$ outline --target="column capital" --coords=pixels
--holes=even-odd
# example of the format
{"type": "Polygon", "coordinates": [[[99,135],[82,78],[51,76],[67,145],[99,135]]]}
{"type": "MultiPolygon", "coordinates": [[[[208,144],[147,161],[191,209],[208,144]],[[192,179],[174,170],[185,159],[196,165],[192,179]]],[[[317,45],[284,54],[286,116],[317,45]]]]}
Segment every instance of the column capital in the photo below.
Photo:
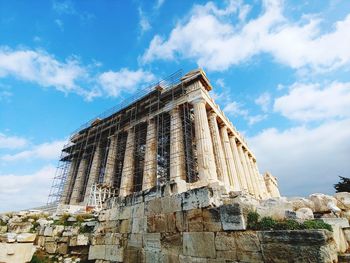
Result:
{"type": "Polygon", "coordinates": [[[173,107],[169,112],[170,115],[172,116],[178,113],[179,113],[180,109],[179,105],[177,105],[173,107]]]}
{"type": "Polygon", "coordinates": [[[194,99],[190,102],[193,106],[194,105],[201,104],[201,103],[206,104],[206,100],[202,97],[199,97],[194,99]]]}
{"type": "Polygon", "coordinates": [[[217,118],[217,114],[214,110],[210,110],[208,113],[208,117],[211,118],[216,119],[217,118]]]}

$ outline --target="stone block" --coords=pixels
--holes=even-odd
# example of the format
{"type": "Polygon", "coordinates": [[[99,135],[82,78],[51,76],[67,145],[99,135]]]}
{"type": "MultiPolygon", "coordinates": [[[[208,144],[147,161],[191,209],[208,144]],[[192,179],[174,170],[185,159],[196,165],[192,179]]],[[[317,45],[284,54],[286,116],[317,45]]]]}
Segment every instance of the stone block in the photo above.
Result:
{"type": "Polygon", "coordinates": [[[304,208],[299,208],[296,212],[296,218],[299,220],[306,220],[313,219],[314,217],[313,213],[311,209],[307,207],[302,207],[304,208]]]}
{"type": "Polygon", "coordinates": [[[349,221],[347,219],[343,218],[321,218],[321,220],[322,220],[326,223],[331,225],[332,226],[337,226],[341,228],[346,228],[350,227],[349,225],[349,221]]]}
{"type": "Polygon", "coordinates": [[[132,218],[131,217],[131,208],[128,206],[122,206],[120,207],[119,208],[119,214],[118,219],[123,220],[132,218]]]}
{"type": "Polygon", "coordinates": [[[122,262],[123,260],[123,250],[121,247],[114,245],[106,245],[105,258],[103,259],[113,262],[122,262]]]}
{"type": "Polygon", "coordinates": [[[340,209],[345,210],[350,210],[350,193],[348,192],[338,192],[340,193],[335,193],[334,196],[337,201],[337,205],[340,209]]]}
{"type": "Polygon", "coordinates": [[[186,213],[186,219],[188,227],[188,232],[198,232],[203,231],[203,218],[202,209],[194,209],[192,210],[188,210],[186,213]]]}
{"type": "Polygon", "coordinates": [[[121,220],[120,225],[120,233],[130,233],[131,231],[131,220],[127,219],[123,219],[125,220],[121,220]]]}
{"type": "Polygon", "coordinates": [[[0,237],[0,242],[3,242],[12,243],[16,242],[17,234],[15,233],[3,233],[5,234],[1,234],[0,237]]]}
{"type": "Polygon", "coordinates": [[[161,239],[160,233],[146,233],[143,235],[144,249],[147,250],[160,250],[161,248],[161,244],[160,237],[161,239]]]}
{"type": "Polygon", "coordinates": [[[202,214],[203,212],[203,223],[204,231],[213,232],[217,232],[222,230],[221,220],[220,215],[220,209],[218,208],[205,208],[207,209],[203,209],[202,214]]]}
{"type": "Polygon", "coordinates": [[[147,232],[151,233],[156,232],[166,232],[167,230],[167,224],[166,217],[164,214],[160,214],[158,215],[148,216],[147,219],[147,232]]]}
{"type": "Polygon", "coordinates": [[[141,249],[137,248],[129,247],[127,247],[124,252],[123,263],[137,263],[142,262],[143,258],[142,256],[141,249]]]}
{"type": "Polygon", "coordinates": [[[199,208],[203,208],[211,206],[220,206],[222,203],[219,199],[213,196],[213,192],[212,189],[205,187],[201,188],[198,188],[182,193],[182,204],[183,210],[189,210],[199,208]]]}
{"type": "Polygon", "coordinates": [[[146,216],[150,216],[160,214],[162,210],[161,199],[162,198],[156,198],[149,201],[145,202],[145,214],[146,216]]]}
{"type": "Polygon", "coordinates": [[[166,230],[166,232],[173,233],[177,232],[176,225],[176,218],[175,213],[167,213],[169,214],[165,214],[167,227],[166,230]]]}
{"type": "Polygon", "coordinates": [[[57,243],[57,253],[61,255],[66,255],[68,252],[68,247],[67,243],[57,243]]]}
{"type": "Polygon", "coordinates": [[[144,253],[144,262],[147,263],[163,263],[163,255],[160,250],[146,250],[144,253]]]}
{"type": "Polygon", "coordinates": [[[162,250],[162,261],[160,262],[165,263],[180,263],[179,258],[179,254],[174,254],[166,252],[163,252],[162,250]]]}
{"type": "Polygon", "coordinates": [[[170,254],[174,254],[178,255],[182,253],[183,245],[183,243],[182,234],[178,233],[164,233],[162,234],[161,235],[161,240],[162,252],[164,252],[170,254]]]}
{"type": "Polygon", "coordinates": [[[191,256],[180,255],[179,258],[179,262],[182,263],[208,263],[208,259],[206,258],[191,257],[191,256]]]}
{"type": "Polygon", "coordinates": [[[217,259],[224,260],[225,260],[224,262],[226,263],[227,261],[232,262],[230,261],[236,262],[237,258],[237,251],[233,250],[227,250],[223,251],[219,250],[221,251],[217,251],[217,259]]]}
{"type": "Polygon", "coordinates": [[[101,259],[105,259],[106,255],[106,246],[104,245],[92,245],[94,246],[90,246],[89,249],[88,259],[91,260],[101,259]]]}
{"type": "Polygon", "coordinates": [[[49,254],[55,254],[57,250],[57,243],[55,242],[45,242],[45,251],[49,254]]]}
{"type": "Polygon", "coordinates": [[[142,248],[143,246],[143,235],[141,234],[133,234],[133,233],[129,235],[128,242],[128,246],[131,247],[138,248],[142,248]]]}
{"type": "Polygon", "coordinates": [[[331,203],[335,205],[337,204],[337,199],[331,196],[319,193],[315,193],[310,195],[309,198],[314,204],[315,206],[315,212],[321,213],[328,212],[330,211],[329,204],[331,203]]]}
{"type": "Polygon", "coordinates": [[[198,257],[209,258],[215,258],[216,256],[215,244],[214,237],[214,233],[210,232],[184,232],[183,235],[183,254],[186,256],[198,257]]]}
{"type": "Polygon", "coordinates": [[[16,238],[18,243],[26,243],[30,242],[31,243],[35,241],[36,235],[37,234],[31,233],[20,233],[22,234],[18,234],[16,238]]]}
{"type": "Polygon", "coordinates": [[[142,217],[134,217],[132,221],[132,233],[142,233],[146,231],[146,218],[142,217]]]}
{"type": "MultiPolygon", "coordinates": [[[[263,200],[261,201],[259,206],[257,206],[257,211],[260,215],[262,217],[271,217],[276,220],[282,220],[286,219],[286,211],[287,211],[293,211],[293,206],[291,202],[287,201],[287,199],[285,198],[268,198],[270,199],[263,200]]],[[[288,212],[287,213],[288,216],[288,212]]]]}
{"type": "Polygon", "coordinates": [[[236,251],[236,247],[235,238],[232,232],[218,232],[216,235],[215,240],[215,244],[216,250],[221,251],[231,251],[235,252],[236,251]]]}
{"type": "Polygon", "coordinates": [[[44,236],[53,236],[53,227],[49,226],[46,226],[44,232],[44,236]]]}
{"type": "Polygon", "coordinates": [[[236,204],[231,204],[233,205],[224,205],[220,207],[220,216],[223,229],[224,230],[245,230],[246,228],[245,220],[240,205],[236,204]]]}
{"type": "Polygon", "coordinates": [[[161,198],[162,213],[167,214],[165,213],[170,213],[180,211],[182,210],[181,204],[182,206],[182,200],[181,195],[172,195],[174,196],[169,196],[161,198]]]}
{"type": "Polygon", "coordinates": [[[144,203],[138,203],[140,204],[136,204],[131,207],[132,214],[132,218],[140,218],[144,217],[144,210],[145,208],[144,203]]]}

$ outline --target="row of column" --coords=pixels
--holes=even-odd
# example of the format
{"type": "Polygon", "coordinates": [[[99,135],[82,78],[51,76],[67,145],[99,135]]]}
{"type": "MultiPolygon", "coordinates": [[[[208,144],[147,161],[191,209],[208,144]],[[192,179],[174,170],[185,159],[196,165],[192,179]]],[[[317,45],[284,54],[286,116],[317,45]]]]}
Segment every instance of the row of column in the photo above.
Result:
{"type": "MultiPolygon", "coordinates": [[[[264,197],[264,184],[258,171],[256,163],[239,141],[232,135],[230,135],[226,126],[218,127],[217,115],[214,111],[207,114],[206,102],[202,97],[192,101],[194,113],[195,136],[197,151],[198,173],[200,184],[208,184],[220,181],[234,191],[244,190],[257,197],[264,197]]],[[[88,160],[84,155],[78,164],[76,159],[72,160],[62,198],[66,202],[76,204],[83,200],[86,204],[91,186],[98,180],[101,161],[101,149],[98,143],[94,153],[90,169],[87,176],[88,160]],[[76,170],[75,182],[71,181],[76,170]],[[72,192],[69,200],[69,191],[72,192]],[[85,192],[84,198],[81,196],[85,192]]],[[[181,114],[179,107],[175,107],[170,112],[170,179],[178,184],[185,183],[186,179],[184,140],[182,125],[181,114]]],[[[157,132],[155,120],[148,120],[142,189],[146,190],[155,186],[157,182],[157,132]]],[[[134,127],[130,127],[127,132],[127,139],[119,195],[125,196],[133,192],[134,181],[134,158],[135,136],[134,127]]],[[[104,184],[113,185],[115,170],[117,142],[116,135],[109,137],[110,141],[105,168],[104,184]]]]}

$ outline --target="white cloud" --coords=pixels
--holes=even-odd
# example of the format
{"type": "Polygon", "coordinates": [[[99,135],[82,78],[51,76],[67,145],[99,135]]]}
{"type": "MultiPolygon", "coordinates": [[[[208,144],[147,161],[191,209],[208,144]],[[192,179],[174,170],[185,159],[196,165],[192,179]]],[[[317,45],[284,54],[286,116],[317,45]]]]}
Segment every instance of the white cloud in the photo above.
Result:
{"type": "Polygon", "coordinates": [[[224,113],[230,114],[234,116],[241,116],[245,117],[248,116],[248,110],[242,108],[242,104],[241,106],[238,102],[235,101],[229,102],[231,103],[226,104],[223,110],[224,113]]]}
{"type": "MultiPolygon", "coordinates": [[[[10,77],[14,77],[23,81],[32,82],[43,87],[52,87],[61,92],[68,93],[75,93],[83,97],[88,100],[101,96],[118,96],[120,93],[120,89],[127,88],[128,92],[136,90],[139,86],[138,85],[146,83],[155,80],[155,76],[150,72],[139,69],[134,71],[124,68],[118,71],[108,71],[100,73],[95,73],[100,65],[96,60],[92,65],[83,65],[74,57],[67,59],[63,62],[58,60],[52,55],[40,50],[21,49],[15,50],[5,47],[0,47],[0,78],[10,77]]],[[[11,94],[7,93],[0,93],[1,98],[11,94]]]]}
{"type": "Polygon", "coordinates": [[[334,118],[339,118],[350,117],[350,83],[333,82],[325,86],[318,84],[312,84],[294,83],[289,89],[288,94],[275,99],[274,106],[275,111],[292,120],[305,121],[322,120],[334,118]]]}
{"type": "Polygon", "coordinates": [[[158,9],[164,4],[165,0],[156,0],[155,9],[158,9]]]}
{"type": "Polygon", "coordinates": [[[150,23],[148,19],[141,8],[138,9],[139,12],[140,22],[139,22],[141,30],[141,33],[143,33],[150,30],[151,28],[151,27],[150,23]]]}
{"type": "Polygon", "coordinates": [[[57,19],[56,18],[55,23],[59,28],[62,32],[64,29],[64,25],[62,21],[63,20],[57,19]]]}
{"type": "Polygon", "coordinates": [[[40,159],[43,160],[58,160],[60,155],[60,153],[65,143],[65,141],[54,141],[49,143],[45,143],[33,146],[31,149],[22,151],[14,154],[7,154],[0,157],[1,160],[9,162],[13,161],[28,160],[40,159]]]}
{"type": "Polygon", "coordinates": [[[151,73],[140,69],[135,71],[132,71],[126,68],[124,68],[119,71],[110,71],[102,73],[99,77],[99,83],[106,93],[107,95],[115,97],[119,96],[123,91],[129,93],[133,91],[142,84],[148,83],[155,80],[155,76],[151,73]]]}
{"type": "Polygon", "coordinates": [[[42,168],[38,171],[34,173],[25,175],[5,174],[0,174],[1,183],[0,186],[0,211],[4,212],[7,211],[14,211],[18,210],[31,208],[43,205],[46,203],[49,193],[52,181],[55,174],[56,168],[51,165],[47,165],[42,168]]]}
{"type": "Polygon", "coordinates": [[[271,54],[275,60],[296,69],[305,68],[318,71],[334,69],[349,64],[350,60],[350,51],[348,43],[350,42],[350,15],[334,24],[333,28],[325,32],[321,30],[321,20],[314,15],[304,15],[300,21],[293,22],[283,16],[283,0],[263,0],[263,12],[259,16],[243,21],[238,21],[246,19],[246,15],[241,15],[248,12],[249,6],[245,6],[236,1],[232,1],[223,9],[218,8],[212,1],[202,6],[196,4],[185,20],[179,21],[166,39],[157,34],[152,40],[142,57],[144,63],[159,59],[171,60],[179,57],[185,59],[195,59],[199,66],[212,70],[224,70],[232,66],[247,61],[255,55],[266,53],[271,54]]]}
{"type": "Polygon", "coordinates": [[[271,95],[269,93],[265,92],[266,93],[261,94],[255,101],[256,104],[260,106],[263,112],[267,112],[271,103],[271,95]]]}
{"type": "Polygon", "coordinates": [[[248,124],[249,126],[250,124],[250,126],[262,121],[266,119],[267,117],[267,115],[265,114],[257,114],[259,115],[247,116],[248,124]]]}
{"type": "Polygon", "coordinates": [[[79,63],[76,59],[72,58],[64,62],[57,61],[53,56],[42,51],[26,50],[13,50],[4,47],[0,47],[0,77],[11,76],[27,81],[34,82],[44,87],[54,87],[59,90],[65,92],[69,92],[73,91],[84,94],[85,92],[79,87],[77,83],[79,79],[86,78],[87,73],[85,69],[79,65],[79,63]]]}
{"type": "Polygon", "coordinates": [[[349,159],[350,145],[350,120],[344,120],[332,121],[323,124],[318,127],[310,128],[303,126],[296,127],[280,131],[274,128],[268,129],[261,132],[255,136],[247,139],[256,155],[261,172],[269,170],[279,179],[279,183],[282,195],[306,195],[315,192],[333,193],[333,184],[339,181],[338,176],[342,176],[349,177],[350,165],[349,159]]]}
{"type": "Polygon", "coordinates": [[[24,138],[19,137],[15,136],[8,136],[2,133],[0,133],[0,149],[14,149],[21,148],[27,145],[28,143],[28,141],[24,138]]]}
{"type": "Polygon", "coordinates": [[[75,14],[76,12],[76,11],[72,2],[70,1],[53,1],[52,6],[53,10],[59,14],[75,14]]]}

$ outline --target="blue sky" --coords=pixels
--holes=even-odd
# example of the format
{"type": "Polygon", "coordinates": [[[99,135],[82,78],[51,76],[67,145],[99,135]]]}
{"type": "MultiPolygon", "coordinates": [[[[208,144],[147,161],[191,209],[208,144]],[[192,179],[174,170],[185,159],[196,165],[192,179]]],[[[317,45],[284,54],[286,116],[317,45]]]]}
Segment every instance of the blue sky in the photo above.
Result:
{"type": "Polygon", "coordinates": [[[45,203],[61,149],[68,136],[83,123],[135,93],[141,88],[179,69],[186,71],[202,66],[214,87],[212,95],[243,134],[256,154],[260,171],[270,170],[278,178],[282,194],[289,196],[306,195],[316,192],[332,193],[338,175],[349,176],[350,166],[350,2],[337,0],[321,1],[254,0],[250,1],[173,1],[167,0],[137,1],[0,1],[0,211],[37,206],[45,203]]]}

